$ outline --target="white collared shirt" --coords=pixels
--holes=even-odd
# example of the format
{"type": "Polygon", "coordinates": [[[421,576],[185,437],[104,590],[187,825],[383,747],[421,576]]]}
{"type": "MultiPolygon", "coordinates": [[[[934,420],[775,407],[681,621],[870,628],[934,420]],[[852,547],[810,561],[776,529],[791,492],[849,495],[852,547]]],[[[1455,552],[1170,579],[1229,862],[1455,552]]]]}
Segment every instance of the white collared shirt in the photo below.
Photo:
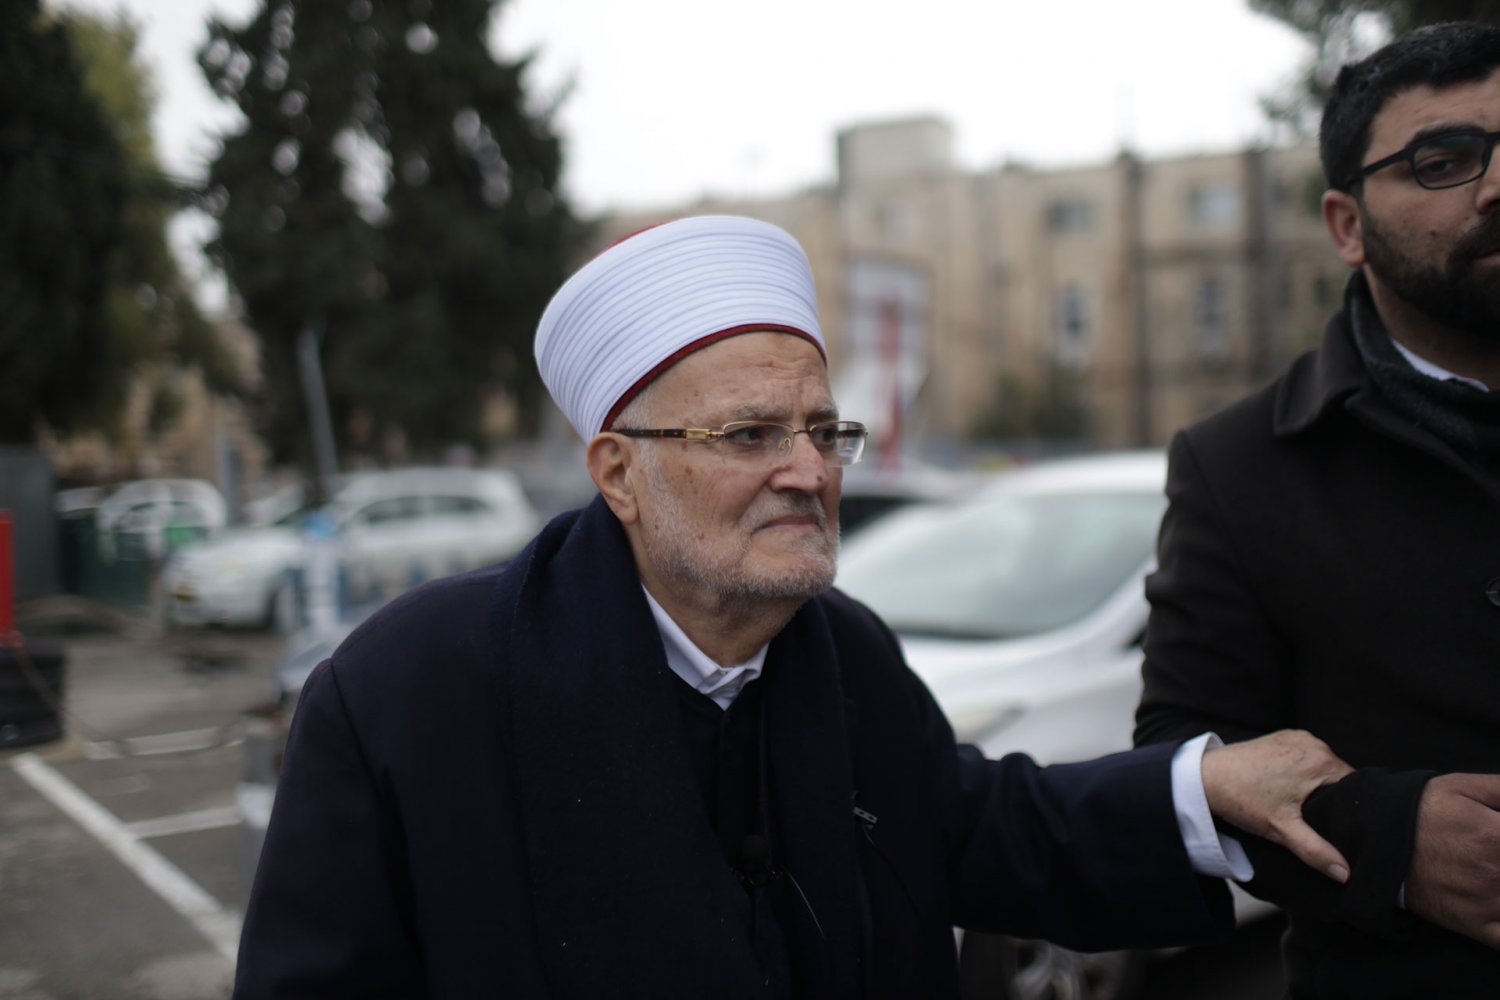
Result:
{"type": "Polygon", "coordinates": [[[769,644],[761,646],[746,662],[728,667],[721,667],[698,647],[643,586],[643,590],[662,638],[669,668],[691,687],[710,698],[722,709],[728,709],[743,686],[760,675],[769,644]]]}
{"type": "Polygon", "coordinates": [[[1403,344],[1392,337],[1391,342],[1407,362],[1420,373],[1441,381],[1457,381],[1467,384],[1488,393],[1491,389],[1479,380],[1451,372],[1432,362],[1416,354],[1403,344]]]}
{"type": "MultiPolygon", "coordinates": [[[[1172,796],[1178,824],[1193,871],[1200,875],[1247,881],[1254,871],[1239,842],[1219,834],[1215,829],[1203,786],[1201,772],[1202,755],[1207,748],[1223,744],[1213,733],[1206,733],[1180,746],[1172,758],[1171,775],[1172,796]]],[[[746,662],[723,668],[702,651],[644,587],[643,591],[661,635],[669,668],[689,686],[710,698],[727,710],[742,687],[761,674],[769,644],[761,646],[746,662]]]]}

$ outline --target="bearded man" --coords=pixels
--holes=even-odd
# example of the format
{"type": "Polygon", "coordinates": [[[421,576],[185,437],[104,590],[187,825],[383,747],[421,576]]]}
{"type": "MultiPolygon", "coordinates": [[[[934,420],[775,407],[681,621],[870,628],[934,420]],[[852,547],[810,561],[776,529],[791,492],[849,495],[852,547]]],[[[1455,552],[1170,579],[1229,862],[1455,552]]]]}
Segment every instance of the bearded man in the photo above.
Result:
{"type": "Polygon", "coordinates": [[[1088,763],[1040,768],[1021,755],[992,763],[961,747],[887,629],[866,609],[834,591],[840,470],[861,457],[866,429],[841,417],[831,396],[809,265],[798,244],[777,227],[743,218],[703,217],[663,224],[614,245],[558,290],[540,323],[535,354],[549,393],[582,436],[598,499],[556,519],[509,565],[420,587],[366,621],[304,684],[244,928],[235,996],[259,998],[700,997],[956,997],[955,923],[1094,948],[1190,943],[1227,929],[1232,918],[1222,876],[1234,869],[1213,829],[1212,812],[1286,842],[1319,869],[1342,878],[1344,858],[1299,820],[1300,801],[1347,768],[1307,734],[1284,733],[1234,747],[1205,748],[1205,737],[1088,763]]]}
{"type": "Polygon", "coordinates": [[[1291,912],[1283,949],[1293,998],[1493,997],[1500,994],[1500,734],[1500,289],[1500,173],[1491,160],[1500,127],[1500,27],[1454,23],[1416,30],[1340,72],[1322,119],[1323,215],[1336,249],[1355,272],[1319,347],[1268,388],[1175,436],[1157,571],[1147,582],[1151,611],[1137,743],[1177,738],[1210,726],[1232,741],[1292,725],[1315,732],[1357,770],[1308,801],[1307,815],[1354,863],[1347,884],[1307,878],[1279,852],[1246,842],[1257,877],[1248,888],[1291,912]]]}

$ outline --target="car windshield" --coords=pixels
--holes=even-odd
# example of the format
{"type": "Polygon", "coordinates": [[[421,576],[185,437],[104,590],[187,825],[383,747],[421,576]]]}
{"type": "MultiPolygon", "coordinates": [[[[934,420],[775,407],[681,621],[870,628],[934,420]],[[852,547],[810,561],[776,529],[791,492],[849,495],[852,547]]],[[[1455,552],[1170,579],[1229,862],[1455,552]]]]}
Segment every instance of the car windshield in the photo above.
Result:
{"type": "Polygon", "coordinates": [[[1151,493],[1067,494],[1001,495],[956,505],[936,504],[898,513],[851,544],[842,557],[837,585],[874,608],[900,634],[979,639],[1015,638],[1060,628],[1090,613],[1148,562],[1165,500],[1151,493]]]}

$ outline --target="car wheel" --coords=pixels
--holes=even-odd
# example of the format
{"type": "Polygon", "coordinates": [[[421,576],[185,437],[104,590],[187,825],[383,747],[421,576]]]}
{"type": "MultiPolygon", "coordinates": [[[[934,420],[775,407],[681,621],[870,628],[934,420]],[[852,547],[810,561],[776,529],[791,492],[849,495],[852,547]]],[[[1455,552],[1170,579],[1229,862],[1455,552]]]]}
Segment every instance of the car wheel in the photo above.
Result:
{"type": "Polygon", "coordinates": [[[1129,1000],[1137,995],[1145,972],[1146,956],[1140,952],[1126,951],[1079,953],[1045,942],[991,934],[965,933],[960,956],[960,976],[965,1000],[1129,1000]]]}

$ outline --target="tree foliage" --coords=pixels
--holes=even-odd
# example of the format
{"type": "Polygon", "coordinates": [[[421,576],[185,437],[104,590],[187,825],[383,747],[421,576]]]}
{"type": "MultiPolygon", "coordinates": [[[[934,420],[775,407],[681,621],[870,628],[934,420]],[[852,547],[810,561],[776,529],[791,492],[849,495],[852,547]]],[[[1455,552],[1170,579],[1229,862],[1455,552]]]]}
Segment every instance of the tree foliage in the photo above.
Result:
{"type": "Polygon", "coordinates": [[[183,197],[160,175],[148,128],[154,95],[148,74],[136,58],[136,30],[125,19],[101,20],[74,13],[58,19],[41,13],[38,0],[16,0],[0,5],[0,303],[0,374],[0,441],[31,442],[42,427],[61,434],[85,430],[117,431],[128,388],[145,367],[200,366],[214,388],[232,392],[239,378],[189,294],[165,239],[166,222],[183,197]]]}
{"type": "Polygon", "coordinates": [[[1086,388],[1082,375],[1076,368],[1057,361],[1046,363],[1038,381],[1022,380],[1009,373],[1000,375],[992,403],[971,428],[971,438],[992,441],[1078,442],[1086,439],[1090,431],[1088,409],[1085,404],[1086,388]]]}
{"type": "Polygon", "coordinates": [[[207,203],[220,229],[211,246],[262,341],[264,427],[278,458],[305,458],[310,445],[295,347],[305,329],[321,330],[323,369],[339,443],[382,459],[386,442],[398,435],[421,454],[458,442],[481,444],[482,406],[497,389],[517,400],[523,417],[534,419],[539,392],[529,356],[532,331],[548,296],[563,277],[582,234],[558,191],[563,155],[548,112],[530,107],[524,85],[528,61],[502,62],[486,46],[495,0],[364,0],[335,4],[298,0],[267,0],[243,28],[214,21],[199,61],[215,92],[237,105],[245,120],[210,167],[207,203]]]}
{"type": "Polygon", "coordinates": [[[1311,57],[1299,76],[1286,92],[1267,99],[1266,106],[1272,117],[1305,131],[1313,130],[1333,80],[1342,65],[1368,54],[1388,39],[1422,25],[1465,20],[1500,24],[1500,0],[1250,0],[1251,9],[1279,20],[1303,36],[1312,47],[1311,57]]]}
{"type": "Polygon", "coordinates": [[[42,17],[37,0],[13,0],[0,6],[0,303],[0,381],[0,442],[31,442],[42,423],[63,431],[106,424],[124,396],[119,372],[130,351],[110,333],[107,294],[120,257],[122,220],[128,187],[124,151],[104,115],[87,90],[66,29],[42,17]]]}
{"type": "MultiPolygon", "coordinates": [[[[104,110],[126,157],[128,188],[122,216],[122,253],[109,295],[109,316],[114,335],[137,347],[137,372],[152,376],[159,394],[174,376],[188,369],[197,369],[211,392],[234,396],[243,391],[243,373],[200,310],[167,240],[167,227],[173,216],[191,201],[184,183],[162,175],[149,124],[158,96],[150,73],[137,57],[138,28],[122,15],[107,20],[74,13],[65,21],[84,71],[84,86],[104,110]]],[[[163,421],[157,427],[165,430],[171,421],[163,421]]]]}

